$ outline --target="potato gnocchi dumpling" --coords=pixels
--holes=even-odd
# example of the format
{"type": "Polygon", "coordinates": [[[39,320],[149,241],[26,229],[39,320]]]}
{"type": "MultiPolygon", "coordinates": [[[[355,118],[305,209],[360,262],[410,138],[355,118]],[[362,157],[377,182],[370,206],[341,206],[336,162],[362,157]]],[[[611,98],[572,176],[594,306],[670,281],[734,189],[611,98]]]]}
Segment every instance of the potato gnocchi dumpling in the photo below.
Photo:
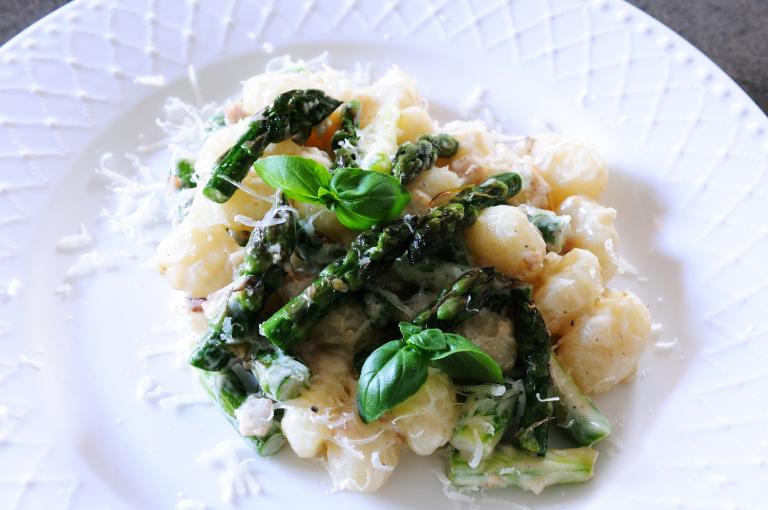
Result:
{"type": "Polygon", "coordinates": [[[434,132],[434,123],[426,110],[419,106],[409,106],[400,111],[397,123],[398,132],[397,139],[398,144],[402,144],[406,142],[414,142],[421,136],[434,132]]]}
{"type": "Polygon", "coordinates": [[[298,456],[306,458],[316,457],[325,451],[326,442],[334,435],[334,428],[348,420],[353,398],[355,382],[350,370],[348,356],[335,349],[331,349],[316,355],[310,364],[312,375],[309,387],[302,395],[284,404],[284,415],[281,422],[283,433],[291,447],[298,456]]]}
{"type": "Polygon", "coordinates": [[[617,272],[619,260],[616,250],[618,239],[618,234],[613,223],[617,213],[615,209],[603,206],[587,197],[581,196],[572,196],[565,200],[557,209],[558,214],[571,216],[571,229],[566,244],[566,250],[574,248],[584,248],[596,255],[599,261],[604,281],[609,281],[617,272]]]}
{"type": "Polygon", "coordinates": [[[590,394],[604,393],[620,382],[626,381],[634,375],[638,360],[643,351],[651,332],[651,322],[650,315],[646,307],[637,296],[630,292],[607,289],[591,309],[577,319],[574,325],[557,343],[557,355],[576,383],[582,390],[590,394]]]}
{"type": "Polygon", "coordinates": [[[479,266],[493,266],[506,276],[530,282],[542,271],[546,245],[540,233],[523,212],[514,206],[501,205],[483,209],[475,223],[465,231],[465,237],[470,250],[479,266]]]}
{"type": "Polygon", "coordinates": [[[442,202],[445,202],[449,197],[449,192],[459,190],[464,183],[463,179],[455,173],[451,171],[446,167],[432,167],[431,169],[424,171],[418,175],[414,181],[408,185],[408,190],[411,194],[411,201],[407,208],[407,212],[414,214],[424,214],[435,204],[440,202],[440,195],[445,193],[442,202]]]}
{"type": "Polygon", "coordinates": [[[603,285],[598,258],[588,250],[577,248],[562,256],[552,253],[547,254],[544,263],[544,269],[540,276],[540,282],[535,291],[533,298],[551,334],[557,336],[568,330],[575,318],[595,303],[603,292],[603,285]]]}
{"type": "Polygon", "coordinates": [[[375,492],[390,478],[399,461],[402,441],[396,432],[379,423],[363,424],[354,412],[342,428],[337,430],[332,439],[328,442],[326,457],[329,470],[338,488],[358,492],[375,492]]]}
{"type": "Polygon", "coordinates": [[[437,370],[430,370],[427,380],[415,394],[392,409],[387,418],[391,423],[393,427],[405,440],[413,452],[419,455],[430,455],[438,448],[446,444],[451,437],[458,415],[456,403],[456,393],[454,385],[446,374],[437,370]]]}
{"type": "Polygon", "coordinates": [[[534,164],[550,187],[550,199],[553,205],[557,205],[569,196],[576,195],[583,195],[596,199],[603,193],[607,179],[606,163],[596,150],[590,146],[553,133],[542,133],[531,137],[533,141],[530,154],[534,164]]]}
{"type": "Polygon", "coordinates": [[[164,274],[171,286],[191,297],[205,297],[230,283],[234,270],[242,261],[242,249],[221,223],[205,227],[189,226],[181,226],[172,232],[158,247],[156,260],[160,274],[164,274]]]}

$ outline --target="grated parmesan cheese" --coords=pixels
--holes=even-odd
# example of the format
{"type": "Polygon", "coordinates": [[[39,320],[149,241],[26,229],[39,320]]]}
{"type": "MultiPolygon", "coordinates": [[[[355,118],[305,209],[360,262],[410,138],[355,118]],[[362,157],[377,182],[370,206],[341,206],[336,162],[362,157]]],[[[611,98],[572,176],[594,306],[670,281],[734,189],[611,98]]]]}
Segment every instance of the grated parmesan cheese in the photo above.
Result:
{"type": "Polygon", "coordinates": [[[81,223],[80,226],[80,232],[77,234],[62,236],[57,243],[55,249],[60,252],[66,252],[77,251],[89,246],[92,244],[93,239],[89,232],[86,229],[85,225],[81,223]]]}
{"type": "Polygon", "coordinates": [[[223,174],[219,176],[225,181],[239,189],[245,193],[259,200],[266,202],[272,202],[275,200],[275,196],[266,195],[259,193],[241,182],[239,182],[229,178],[229,177],[223,174]]]}
{"type": "Polygon", "coordinates": [[[466,489],[463,490],[458,488],[453,485],[444,473],[437,470],[431,470],[435,475],[441,484],[444,496],[451,501],[460,505],[463,504],[469,505],[468,508],[476,508],[476,498],[472,497],[467,494],[468,490],[466,489]]]}
{"type": "Polygon", "coordinates": [[[252,457],[247,457],[241,461],[240,452],[245,450],[245,445],[240,441],[221,441],[209,450],[202,452],[196,461],[218,472],[220,495],[222,502],[231,503],[240,497],[246,497],[250,495],[259,495],[261,488],[253,474],[251,466],[256,460],[252,457]]]}
{"type": "Polygon", "coordinates": [[[25,366],[39,371],[45,366],[45,362],[33,359],[25,355],[20,355],[18,365],[21,366],[25,366]]]}
{"type": "Polygon", "coordinates": [[[275,412],[275,404],[271,399],[258,397],[256,394],[251,394],[235,411],[235,416],[238,423],[238,428],[241,435],[262,437],[267,434],[272,427],[272,422],[275,412]]]}
{"type": "Polygon", "coordinates": [[[118,266],[114,256],[106,255],[97,251],[92,251],[79,256],[78,260],[65,271],[65,281],[71,281],[94,275],[98,272],[104,270],[111,270],[118,266]]]}
{"type": "Polygon", "coordinates": [[[20,279],[13,277],[0,287],[0,297],[9,298],[14,298],[18,293],[22,285],[20,279]]]}
{"type": "Polygon", "coordinates": [[[374,468],[383,471],[389,472],[394,471],[394,466],[387,465],[383,464],[380,458],[380,451],[374,451],[371,455],[371,463],[374,468]]]}

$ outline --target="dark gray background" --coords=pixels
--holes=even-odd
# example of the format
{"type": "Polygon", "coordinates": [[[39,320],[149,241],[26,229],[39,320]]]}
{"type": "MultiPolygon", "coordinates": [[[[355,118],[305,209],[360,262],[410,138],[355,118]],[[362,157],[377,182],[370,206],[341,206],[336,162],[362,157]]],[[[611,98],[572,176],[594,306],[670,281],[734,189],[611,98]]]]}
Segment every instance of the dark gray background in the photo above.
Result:
{"type": "MultiPolygon", "coordinates": [[[[710,57],[744,88],[747,92],[764,111],[768,112],[768,0],[628,0],[633,4],[649,13],[673,29],[710,57]]],[[[38,19],[67,2],[67,0],[0,0],[0,45],[38,19]]]]}

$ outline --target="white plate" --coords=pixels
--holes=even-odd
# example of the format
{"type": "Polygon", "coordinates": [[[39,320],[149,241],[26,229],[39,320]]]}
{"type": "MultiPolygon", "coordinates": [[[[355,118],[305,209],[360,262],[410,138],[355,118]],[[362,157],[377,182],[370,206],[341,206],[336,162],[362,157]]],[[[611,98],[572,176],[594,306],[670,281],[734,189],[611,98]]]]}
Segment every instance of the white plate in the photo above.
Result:
{"type": "MultiPolygon", "coordinates": [[[[286,53],[308,58],[328,50],[332,66],[349,67],[356,61],[399,64],[417,77],[434,108],[446,118],[459,115],[459,102],[478,86],[487,90],[483,98],[509,132],[526,133],[543,122],[601,145],[613,172],[605,202],[618,207],[621,251],[648,279],[615,282],[638,292],[664,327],[658,341],[678,341],[670,351],[649,347],[636,381],[599,400],[607,414],[620,422],[613,440],[603,445],[593,483],[549,490],[539,498],[508,489],[491,496],[537,507],[733,508],[765,505],[761,495],[767,477],[765,428],[768,345],[763,318],[767,306],[768,120],[737,86],[695,49],[643,13],[619,1],[538,0],[455,2],[165,0],[73,1],[0,49],[0,462],[0,508],[173,508],[185,497],[219,509],[218,472],[195,460],[219,441],[238,439],[213,409],[202,404],[174,412],[138,401],[137,382],[150,374],[168,391],[192,393],[196,383],[174,368],[173,356],[139,357],[141,346],[169,344],[172,339],[151,332],[164,321],[168,291],[161,279],[141,266],[150,248],[109,234],[99,213],[105,202],[104,183],[92,174],[102,152],[121,154],[160,135],[153,122],[166,95],[193,100],[186,65],[196,66],[204,99],[220,100],[237,91],[239,80],[260,71],[271,56],[286,53]],[[52,293],[78,254],[57,254],[53,248],[61,235],[76,232],[81,221],[91,231],[102,254],[124,249],[140,255],[74,284],[73,296],[64,300],[52,293]],[[135,76],[163,75],[169,84],[160,88],[134,83],[135,76]]],[[[432,470],[441,468],[438,460],[406,457],[388,485],[378,495],[326,494],[330,486],[321,467],[296,460],[287,448],[274,459],[258,459],[250,465],[263,493],[239,500],[241,507],[268,508],[352,508],[445,508],[447,504],[432,470]]]]}

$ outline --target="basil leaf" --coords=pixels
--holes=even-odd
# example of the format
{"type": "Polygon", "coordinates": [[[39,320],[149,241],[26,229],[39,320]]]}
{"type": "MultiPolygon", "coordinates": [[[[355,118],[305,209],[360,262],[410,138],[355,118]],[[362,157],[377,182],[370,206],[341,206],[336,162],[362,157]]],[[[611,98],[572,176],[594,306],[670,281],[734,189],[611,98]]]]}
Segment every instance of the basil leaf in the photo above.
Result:
{"type": "Polygon", "coordinates": [[[329,188],[340,202],[335,210],[342,223],[351,228],[363,229],[368,228],[376,223],[389,221],[397,218],[411,199],[409,192],[395,177],[383,173],[355,168],[339,168],[334,173],[330,181],[329,188]]]}
{"type": "Polygon", "coordinates": [[[414,345],[422,349],[435,352],[445,350],[447,346],[447,344],[444,333],[440,329],[434,328],[430,328],[410,336],[406,339],[407,344],[414,345]]]}
{"type": "Polygon", "coordinates": [[[264,182],[273,188],[282,190],[287,197],[302,202],[325,205],[325,201],[319,198],[320,190],[328,187],[330,180],[330,175],[327,169],[320,164],[313,160],[296,156],[279,155],[260,159],[252,166],[264,182]]]}
{"type": "Polygon", "coordinates": [[[500,366],[484,351],[465,337],[456,334],[443,333],[449,350],[433,354],[431,358],[433,365],[441,369],[453,379],[469,382],[487,382],[504,383],[500,366]]]}
{"type": "Polygon", "coordinates": [[[321,187],[318,191],[317,196],[318,200],[330,210],[333,210],[337,206],[339,201],[334,192],[326,187],[321,187]]]}
{"type": "Polygon", "coordinates": [[[377,223],[376,221],[357,214],[354,212],[348,209],[341,203],[335,203],[328,208],[335,212],[337,218],[342,225],[353,230],[364,230],[369,228],[377,223]]]}
{"type": "Polygon", "coordinates": [[[400,322],[398,326],[403,339],[406,340],[411,336],[420,332],[421,332],[423,328],[408,322],[400,322]]]}
{"type": "Polygon", "coordinates": [[[397,404],[405,400],[417,392],[427,379],[429,358],[425,353],[414,346],[404,344],[401,340],[394,340],[384,344],[373,352],[366,360],[362,368],[358,382],[358,412],[363,422],[368,423],[377,419],[397,404]]]}

